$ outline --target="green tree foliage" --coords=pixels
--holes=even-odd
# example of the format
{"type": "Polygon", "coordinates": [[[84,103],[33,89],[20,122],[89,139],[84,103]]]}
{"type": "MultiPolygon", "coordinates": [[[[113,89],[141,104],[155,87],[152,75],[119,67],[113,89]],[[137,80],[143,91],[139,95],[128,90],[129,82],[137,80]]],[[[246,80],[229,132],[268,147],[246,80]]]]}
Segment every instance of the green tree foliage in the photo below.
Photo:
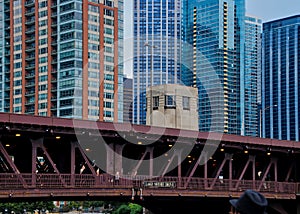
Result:
{"type": "Polygon", "coordinates": [[[142,208],[141,206],[137,204],[130,203],[128,204],[123,204],[118,207],[114,212],[113,210],[113,214],[142,214],[142,208]]]}
{"type": "Polygon", "coordinates": [[[42,210],[46,211],[47,210],[49,211],[53,210],[54,206],[53,202],[49,201],[38,201],[36,202],[24,202],[6,203],[0,203],[0,212],[4,212],[6,209],[9,214],[12,210],[13,211],[16,213],[24,213],[25,209],[26,211],[27,212],[34,212],[34,210],[42,210]]]}
{"type": "Polygon", "coordinates": [[[131,214],[131,210],[129,206],[124,204],[122,205],[115,211],[113,211],[113,214],[131,214]]]}
{"type": "Polygon", "coordinates": [[[130,214],[142,214],[143,209],[142,206],[138,205],[139,204],[129,203],[129,205],[128,205],[131,211],[130,214]]]}

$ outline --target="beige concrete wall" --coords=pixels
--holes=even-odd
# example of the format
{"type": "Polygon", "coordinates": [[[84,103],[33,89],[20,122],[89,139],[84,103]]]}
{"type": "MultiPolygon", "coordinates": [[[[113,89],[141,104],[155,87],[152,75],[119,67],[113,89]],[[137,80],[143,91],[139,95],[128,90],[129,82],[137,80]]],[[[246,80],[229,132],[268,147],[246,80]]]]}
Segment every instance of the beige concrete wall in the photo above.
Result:
{"type": "Polygon", "coordinates": [[[146,94],[147,100],[147,113],[146,124],[151,126],[151,120],[150,115],[152,118],[152,126],[156,126],[163,127],[185,129],[198,131],[198,107],[197,103],[198,97],[198,93],[196,88],[190,87],[174,84],[167,84],[165,85],[160,85],[149,87],[146,94]],[[175,104],[174,108],[165,106],[165,95],[175,95],[175,104]],[[150,100],[152,101],[154,99],[150,99],[151,93],[152,88],[152,97],[159,96],[159,104],[158,109],[151,109],[151,105],[150,100]],[[189,97],[189,109],[183,109],[183,97],[189,97]]]}

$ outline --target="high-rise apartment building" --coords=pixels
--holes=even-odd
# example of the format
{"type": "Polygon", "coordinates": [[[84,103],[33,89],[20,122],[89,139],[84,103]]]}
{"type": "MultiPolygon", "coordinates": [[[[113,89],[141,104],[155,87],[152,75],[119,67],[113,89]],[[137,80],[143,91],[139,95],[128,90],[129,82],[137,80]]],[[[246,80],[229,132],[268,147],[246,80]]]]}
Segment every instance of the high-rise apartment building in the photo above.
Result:
{"type": "Polygon", "coordinates": [[[134,99],[133,112],[133,121],[137,124],[146,124],[146,88],[149,86],[154,85],[178,83],[180,77],[181,61],[180,63],[181,55],[181,8],[182,0],[160,0],[156,1],[144,0],[134,0],[134,45],[133,80],[133,95],[134,99]]]}
{"type": "Polygon", "coordinates": [[[245,19],[245,69],[244,82],[245,92],[245,102],[244,109],[245,115],[244,119],[245,129],[245,136],[258,136],[260,131],[259,128],[259,119],[260,117],[259,112],[259,108],[261,101],[260,96],[261,90],[261,46],[262,24],[262,20],[256,17],[250,16],[247,15],[245,19]]]}
{"type": "Polygon", "coordinates": [[[133,100],[132,102],[133,94],[133,79],[125,76],[123,78],[123,99],[124,97],[123,104],[123,122],[130,123],[132,123],[132,112],[133,100]]]}
{"type": "Polygon", "coordinates": [[[198,88],[199,101],[199,131],[212,131],[243,135],[246,134],[245,128],[246,116],[245,107],[246,103],[245,84],[244,80],[245,74],[245,0],[206,0],[202,1],[192,0],[186,0],[183,4],[183,38],[187,44],[183,48],[183,62],[185,62],[185,66],[183,66],[183,80],[186,85],[190,85],[198,88]]]}
{"type": "Polygon", "coordinates": [[[123,0],[92,0],[88,1],[74,0],[17,0],[13,1],[5,0],[0,2],[0,29],[0,47],[1,51],[0,60],[0,111],[17,113],[85,119],[105,121],[118,121],[118,116],[122,115],[122,105],[117,105],[120,98],[122,103],[122,95],[118,96],[118,86],[123,81],[122,74],[122,63],[118,63],[122,55],[122,44],[119,50],[118,40],[122,40],[123,34],[122,28],[123,24],[123,0]]]}
{"type": "Polygon", "coordinates": [[[300,15],[293,16],[268,22],[263,24],[262,75],[262,106],[261,110],[262,120],[262,137],[289,140],[294,140],[299,141],[300,115],[299,116],[300,102],[299,98],[300,62],[299,58],[300,56],[300,15]]]}

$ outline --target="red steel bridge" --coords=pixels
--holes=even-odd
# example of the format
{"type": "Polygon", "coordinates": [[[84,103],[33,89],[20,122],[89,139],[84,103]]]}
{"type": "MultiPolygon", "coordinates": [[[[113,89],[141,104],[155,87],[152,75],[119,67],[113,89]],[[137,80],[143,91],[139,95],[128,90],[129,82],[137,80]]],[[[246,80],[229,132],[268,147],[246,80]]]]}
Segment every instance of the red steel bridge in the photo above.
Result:
{"type": "Polygon", "coordinates": [[[269,213],[300,213],[299,197],[300,187],[300,142],[274,140],[215,133],[207,133],[184,130],[127,124],[110,123],[90,121],[0,113],[0,201],[54,200],[108,200],[133,201],[147,207],[155,213],[197,213],[193,210],[209,210],[209,213],[228,213],[229,207],[228,199],[240,196],[247,189],[253,189],[262,192],[268,199],[271,209],[269,213]]]}

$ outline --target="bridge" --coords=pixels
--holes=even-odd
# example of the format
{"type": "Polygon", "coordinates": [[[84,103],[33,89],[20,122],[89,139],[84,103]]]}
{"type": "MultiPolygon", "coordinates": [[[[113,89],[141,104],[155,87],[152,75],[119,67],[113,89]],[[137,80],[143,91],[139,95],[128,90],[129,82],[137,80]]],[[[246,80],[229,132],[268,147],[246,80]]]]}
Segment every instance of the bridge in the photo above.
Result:
{"type": "Polygon", "coordinates": [[[253,189],[262,192],[268,199],[271,206],[280,213],[300,213],[299,193],[300,189],[300,173],[299,169],[300,149],[299,142],[275,140],[215,133],[203,132],[127,124],[44,117],[14,114],[0,113],[0,201],[52,200],[108,200],[131,201],[142,205],[157,213],[179,213],[183,212],[194,213],[196,209],[209,209],[209,213],[223,213],[230,209],[228,200],[239,196],[247,189],[253,189]]]}

